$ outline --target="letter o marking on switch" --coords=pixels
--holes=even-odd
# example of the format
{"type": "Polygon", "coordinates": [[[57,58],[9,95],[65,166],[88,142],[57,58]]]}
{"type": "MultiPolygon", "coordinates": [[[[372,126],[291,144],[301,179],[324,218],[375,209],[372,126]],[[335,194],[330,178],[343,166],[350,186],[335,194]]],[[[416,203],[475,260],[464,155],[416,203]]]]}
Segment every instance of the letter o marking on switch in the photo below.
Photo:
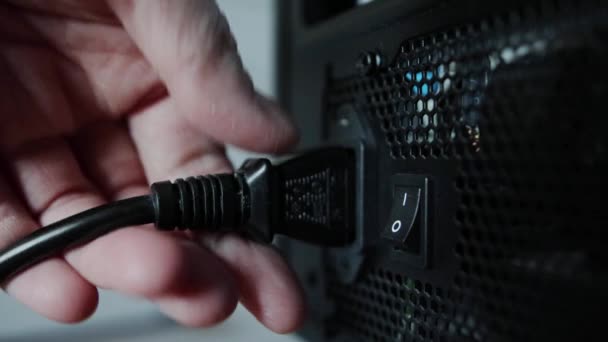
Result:
{"type": "Polygon", "coordinates": [[[397,233],[401,228],[402,225],[401,220],[396,220],[392,225],[391,229],[393,233],[397,233]]]}

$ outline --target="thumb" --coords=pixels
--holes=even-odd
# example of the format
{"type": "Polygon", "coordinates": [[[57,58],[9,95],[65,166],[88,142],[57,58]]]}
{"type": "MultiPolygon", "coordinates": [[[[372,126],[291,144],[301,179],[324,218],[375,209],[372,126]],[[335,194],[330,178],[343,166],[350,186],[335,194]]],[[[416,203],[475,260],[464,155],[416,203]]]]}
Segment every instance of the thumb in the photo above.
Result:
{"type": "Polygon", "coordinates": [[[237,145],[244,148],[261,152],[280,152],[296,142],[297,135],[294,127],[276,104],[256,92],[250,79],[244,70],[226,19],[213,0],[186,0],[182,1],[164,0],[109,0],[110,6],[134,41],[164,82],[181,115],[185,116],[190,125],[220,142],[237,145]]]}

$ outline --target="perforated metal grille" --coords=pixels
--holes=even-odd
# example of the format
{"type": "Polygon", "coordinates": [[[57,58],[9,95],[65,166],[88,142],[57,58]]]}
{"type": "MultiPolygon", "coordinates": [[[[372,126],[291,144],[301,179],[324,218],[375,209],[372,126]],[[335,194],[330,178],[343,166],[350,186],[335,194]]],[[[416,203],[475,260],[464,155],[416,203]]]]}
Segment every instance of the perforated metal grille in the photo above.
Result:
{"type": "MultiPolygon", "coordinates": [[[[400,52],[393,63],[383,72],[366,77],[357,76],[333,81],[328,99],[330,110],[344,103],[357,103],[361,109],[378,120],[393,158],[414,159],[426,158],[441,159],[463,158],[467,153],[479,152],[481,134],[493,134],[500,126],[491,126],[487,132],[480,132],[481,112],[486,101],[486,88],[492,83],[496,73],[514,64],[520,65],[533,58],[543,58],[557,50],[571,47],[577,35],[587,36],[605,13],[593,13],[586,17],[572,17],[568,10],[579,11],[579,5],[565,5],[561,2],[560,7],[531,7],[515,12],[414,39],[403,44],[400,52]],[[591,16],[597,17],[595,21],[590,21],[591,16]],[[562,36],[566,32],[574,36],[562,36]]],[[[506,94],[504,104],[508,105],[510,95],[506,94]]],[[[508,115],[501,114],[498,119],[503,118],[510,120],[508,115]]],[[[532,87],[543,88],[538,83],[532,87]]],[[[532,91],[543,93],[542,89],[532,91]]],[[[589,75],[577,75],[584,78],[589,75]]],[[[577,86],[586,86],[577,82],[577,86]]],[[[596,44],[601,42],[586,42],[596,44]]]]}
{"type": "Polygon", "coordinates": [[[406,341],[419,339],[444,340],[447,332],[457,329],[470,329],[475,327],[473,322],[464,322],[462,317],[459,321],[448,321],[444,313],[453,310],[453,303],[440,288],[411,279],[385,269],[379,268],[371,271],[361,280],[347,290],[337,287],[332,288],[332,294],[339,303],[350,303],[342,307],[341,314],[336,316],[337,326],[342,326],[365,339],[375,341],[406,341]]]}
{"type": "Polygon", "coordinates": [[[608,31],[605,5],[559,3],[553,7],[530,7],[486,20],[407,41],[389,68],[371,76],[333,80],[328,92],[329,112],[346,103],[353,103],[371,118],[383,135],[391,157],[395,160],[441,159],[455,162],[459,171],[453,185],[459,203],[452,225],[459,233],[453,252],[460,266],[448,287],[408,278],[403,270],[380,265],[373,266],[354,284],[331,283],[330,292],[338,307],[331,326],[340,331],[350,331],[371,341],[482,340],[528,340],[561,321],[550,318],[547,312],[572,310],[562,298],[586,296],[583,292],[563,289],[584,288],[598,271],[605,275],[604,264],[597,270],[599,232],[607,220],[602,204],[607,187],[604,177],[608,156],[608,123],[603,98],[608,92],[608,31]]]}

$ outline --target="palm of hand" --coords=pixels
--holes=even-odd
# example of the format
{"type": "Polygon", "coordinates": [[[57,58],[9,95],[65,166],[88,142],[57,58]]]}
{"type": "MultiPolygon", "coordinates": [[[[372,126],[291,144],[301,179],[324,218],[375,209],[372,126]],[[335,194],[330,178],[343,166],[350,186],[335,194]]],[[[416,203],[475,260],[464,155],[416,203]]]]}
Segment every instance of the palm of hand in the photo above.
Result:
{"type": "MultiPolygon", "coordinates": [[[[65,0],[52,5],[38,0],[0,5],[0,36],[4,42],[0,59],[0,109],[0,154],[6,167],[0,179],[0,247],[48,223],[106,201],[145,192],[149,181],[230,169],[221,143],[232,143],[263,151],[275,151],[293,142],[293,131],[273,104],[255,93],[243,71],[224,21],[212,2],[124,1],[107,4],[102,1],[81,3],[65,0]]],[[[264,324],[277,331],[291,330],[301,318],[301,302],[294,279],[273,250],[246,242],[236,237],[198,237],[190,239],[179,235],[166,235],[140,227],[116,232],[24,272],[6,285],[7,291],[35,310],[53,319],[71,321],[83,320],[94,310],[97,300],[96,286],[113,289],[153,300],[169,315],[184,324],[207,325],[223,319],[233,310],[238,297],[264,324]],[[295,309],[289,311],[279,307],[286,305],[295,309]]]]}

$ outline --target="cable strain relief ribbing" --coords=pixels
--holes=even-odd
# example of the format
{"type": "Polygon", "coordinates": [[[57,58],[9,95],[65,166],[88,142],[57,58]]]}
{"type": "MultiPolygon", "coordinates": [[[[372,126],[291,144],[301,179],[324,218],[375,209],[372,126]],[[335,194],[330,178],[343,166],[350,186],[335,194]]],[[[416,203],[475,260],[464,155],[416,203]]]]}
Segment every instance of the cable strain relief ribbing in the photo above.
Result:
{"type": "Polygon", "coordinates": [[[218,174],[178,179],[173,182],[166,181],[154,183],[151,187],[151,195],[155,210],[155,221],[157,228],[163,230],[184,229],[213,231],[228,230],[241,226],[248,218],[247,205],[246,207],[248,191],[246,183],[241,180],[239,174],[218,174]]]}

